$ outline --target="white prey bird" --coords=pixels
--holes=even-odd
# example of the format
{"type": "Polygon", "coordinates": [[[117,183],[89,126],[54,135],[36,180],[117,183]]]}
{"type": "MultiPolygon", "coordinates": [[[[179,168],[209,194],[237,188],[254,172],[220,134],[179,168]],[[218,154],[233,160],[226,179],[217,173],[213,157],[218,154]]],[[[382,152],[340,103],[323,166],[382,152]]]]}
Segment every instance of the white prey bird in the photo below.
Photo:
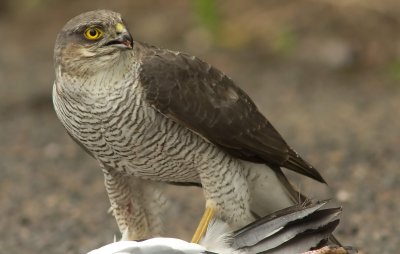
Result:
{"type": "Polygon", "coordinates": [[[175,238],[153,238],[142,241],[121,241],[112,243],[95,250],[89,252],[88,254],[151,254],[155,253],[170,254],[218,254],[252,254],[261,253],[276,254],[283,253],[287,254],[296,253],[319,254],[333,254],[348,253],[348,250],[342,247],[332,246],[325,246],[329,236],[339,223],[339,216],[341,212],[341,208],[336,208],[320,209],[328,202],[313,203],[309,202],[304,204],[294,206],[278,211],[256,221],[236,231],[232,231],[228,225],[220,220],[216,220],[209,227],[206,234],[199,244],[191,243],[175,238]]]}

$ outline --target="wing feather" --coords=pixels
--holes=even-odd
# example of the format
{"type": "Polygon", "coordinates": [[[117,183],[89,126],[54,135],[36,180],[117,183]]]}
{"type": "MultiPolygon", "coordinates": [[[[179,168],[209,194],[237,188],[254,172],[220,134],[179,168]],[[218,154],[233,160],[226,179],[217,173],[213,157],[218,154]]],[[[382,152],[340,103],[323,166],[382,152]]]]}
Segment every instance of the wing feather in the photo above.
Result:
{"type": "Polygon", "coordinates": [[[219,146],[232,155],[244,160],[276,166],[282,166],[322,182],[324,181],[320,174],[292,150],[272,125],[260,112],[254,103],[246,93],[234,84],[232,80],[219,70],[195,57],[180,53],[149,47],[145,45],[147,54],[142,55],[139,78],[144,89],[145,99],[161,113],[193,131],[213,143],[219,146]]]}

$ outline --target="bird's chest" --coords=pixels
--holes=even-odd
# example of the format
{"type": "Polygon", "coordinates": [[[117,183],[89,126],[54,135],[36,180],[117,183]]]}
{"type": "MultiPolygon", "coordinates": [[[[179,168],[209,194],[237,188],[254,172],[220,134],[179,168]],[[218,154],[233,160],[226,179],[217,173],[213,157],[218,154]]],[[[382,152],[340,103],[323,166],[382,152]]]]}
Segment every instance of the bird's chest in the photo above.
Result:
{"type": "Polygon", "coordinates": [[[197,169],[207,163],[207,157],[215,151],[210,144],[192,132],[159,113],[144,101],[137,91],[131,89],[123,92],[118,91],[102,96],[89,96],[83,100],[74,99],[69,100],[55,96],[54,101],[57,114],[71,136],[84,146],[86,150],[101,162],[118,171],[148,179],[175,182],[199,182],[197,169]]]}
{"type": "Polygon", "coordinates": [[[106,117],[107,121],[103,121],[100,131],[104,140],[110,151],[110,155],[102,156],[98,156],[105,159],[110,166],[120,171],[149,179],[176,182],[198,182],[198,174],[196,168],[198,165],[198,155],[193,150],[193,146],[200,145],[204,141],[186,129],[169,119],[159,113],[149,105],[143,102],[136,101],[130,105],[126,105],[126,108],[112,112],[106,117]],[[181,170],[181,174],[176,173],[181,170]]]}
{"type": "MultiPolygon", "coordinates": [[[[109,94],[107,98],[93,99],[92,103],[73,105],[81,110],[65,109],[58,110],[63,112],[64,116],[62,121],[70,134],[101,162],[118,171],[148,179],[175,182],[198,182],[198,174],[196,169],[199,164],[199,156],[194,148],[203,145],[204,141],[196,135],[159,113],[142,99],[139,94],[132,91],[124,93],[109,94]],[[65,111],[74,111],[69,114],[65,115],[65,111]]],[[[64,103],[63,108],[68,107],[68,103],[64,103]]]]}

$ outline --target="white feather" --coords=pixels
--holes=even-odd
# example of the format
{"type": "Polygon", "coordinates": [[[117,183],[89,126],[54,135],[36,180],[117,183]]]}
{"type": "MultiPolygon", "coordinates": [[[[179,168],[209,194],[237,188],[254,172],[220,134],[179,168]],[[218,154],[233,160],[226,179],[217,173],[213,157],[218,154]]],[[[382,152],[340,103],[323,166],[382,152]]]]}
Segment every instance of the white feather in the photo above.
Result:
{"type": "Polygon", "coordinates": [[[206,249],[198,244],[190,243],[179,239],[173,238],[152,238],[147,240],[139,242],[135,241],[121,241],[109,244],[102,247],[98,249],[90,251],[90,252],[86,254],[140,254],[144,253],[149,254],[157,253],[170,254],[199,254],[203,253],[206,249]]]}
{"type": "Polygon", "coordinates": [[[154,238],[139,242],[135,241],[125,241],[123,240],[106,245],[98,249],[89,252],[88,254],[140,254],[144,253],[149,254],[157,253],[170,254],[200,254],[207,250],[208,251],[221,254],[241,254],[241,251],[235,250],[231,247],[232,235],[232,231],[228,224],[220,220],[215,219],[211,222],[204,237],[200,242],[200,245],[173,238],[154,238]]]}
{"type": "Polygon", "coordinates": [[[231,247],[232,237],[232,230],[227,223],[223,222],[223,221],[218,219],[214,219],[209,225],[206,233],[203,239],[201,239],[200,244],[206,248],[209,251],[222,254],[239,254],[243,252],[235,250],[231,247]]]}

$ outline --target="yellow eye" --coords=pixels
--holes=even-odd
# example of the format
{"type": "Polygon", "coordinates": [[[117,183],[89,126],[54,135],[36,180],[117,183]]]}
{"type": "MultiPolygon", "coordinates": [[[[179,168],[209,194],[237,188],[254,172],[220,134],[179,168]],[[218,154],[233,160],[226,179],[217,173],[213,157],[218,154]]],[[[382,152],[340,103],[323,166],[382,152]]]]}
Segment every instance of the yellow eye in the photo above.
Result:
{"type": "Polygon", "coordinates": [[[103,35],[103,31],[100,29],[96,27],[90,27],[86,29],[84,33],[85,38],[89,40],[96,40],[100,39],[103,35]]]}

